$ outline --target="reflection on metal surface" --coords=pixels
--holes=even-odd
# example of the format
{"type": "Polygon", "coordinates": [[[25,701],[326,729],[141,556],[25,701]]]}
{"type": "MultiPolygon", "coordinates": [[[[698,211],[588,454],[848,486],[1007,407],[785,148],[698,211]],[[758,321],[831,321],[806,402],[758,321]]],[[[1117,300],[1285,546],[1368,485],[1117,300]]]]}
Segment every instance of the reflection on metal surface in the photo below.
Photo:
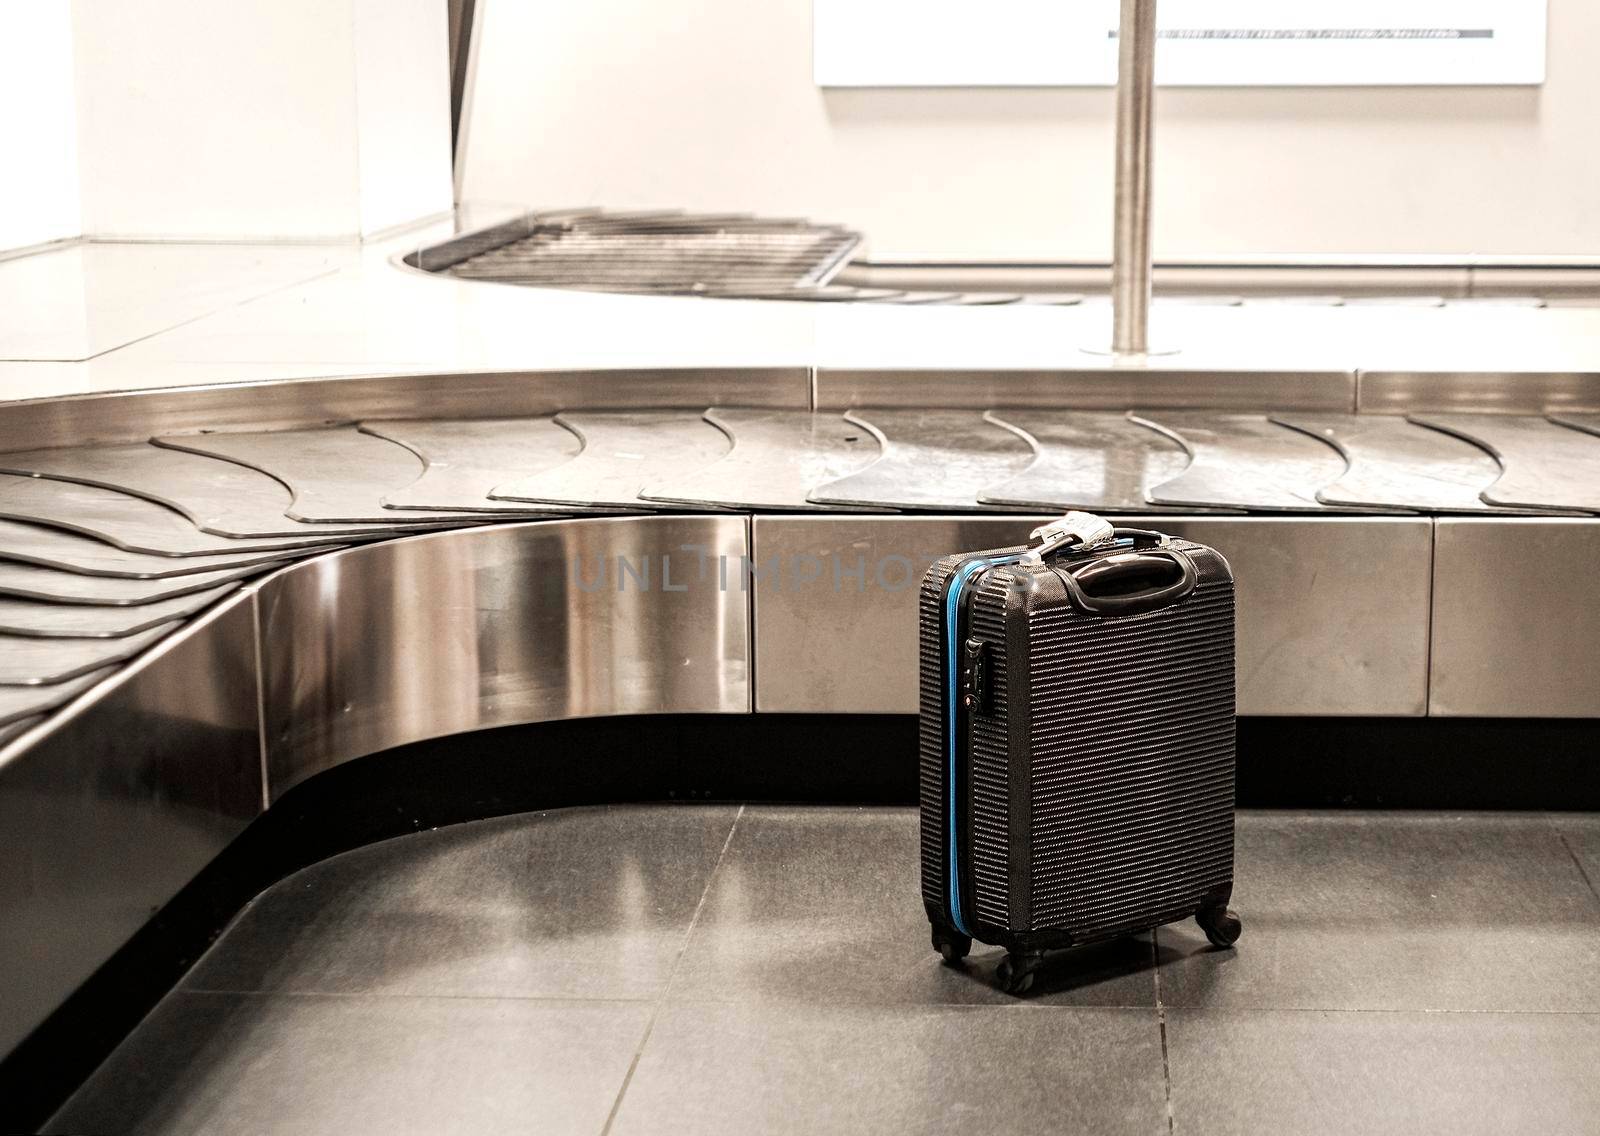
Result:
{"type": "Polygon", "coordinates": [[[1150,501],[1163,504],[1246,509],[1261,511],[1320,511],[1330,508],[1317,499],[1318,490],[1342,476],[1346,465],[1337,448],[1275,423],[1261,415],[1181,412],[1137,413],[1133,419],[1179,441],[1193,458],[1184,473],[1149,490],[1150,501]]]}
{"type": "Polygon", "coordinates": [[[1547,411],[1600,411],[1600,373],[1586,372],[1362,372],[1359,377],[1359,410],[1364,413],[1463,412],[1538,414],[1547,411]]]}
{"type": "Polygon", "coordinates": [[[40,714],[16,719],[6,724],[0,724],[0,747],[4,747],[8,742],[45,721],[46,715],[40,714]]]}
{"type": "Polygon", "coordinates": [[[188,519],[171,509],[127,493],[66,481],[0,473],[0,517],[58,528],[78,533],[132,552],[173,557],[244,553],[284,548],[284,542],[276,540],[256,541],[232,540],[199,531],[188,519]]]}
{"type": "Polygon", "coordinates": [[[1400,417],[1379,415],[1272,415],[1273,421],[1319,438],[1338,449],[1348,463],[1345,474],[1318,492],[1318,499],[1330,505],[1412,509],[1428,512],[1499,512],[1497,508],[1482,501],[1479,494],[1500,475],[1500,467],[1492,454],[1468,441],[1417,426],[1400,417]]]}
{"type": "Polygon", "coordinates": [[[285,554],[281,550],[178,557],[131,552],[76,533],[22,522],[0,520],[0,560],[27,563],[83,575],[130,578],[162,578],[281,561],[285,554]]]}
{"type": "Polygon", "coordinates": [[[269,780],[274,797],[312,773],[349,759],[424,738],[514,723],[600,715],[678,712],[741,712],[749,710],[747,591],[741,588],[746,518],[703,516],[548,521],[436,534],[337,552],[300,564],[266,581],[260,589],[264,704],[269,780]]]}
{"type": "Polygon", "coordinates": [[[562,413],[555,420],[577,437],[583,447],[577,457],[551,469],[504,484],[492,493],[496,499],[555,503],[572,506],[597,505],[609,508],[646,507],[639,495],[644,488],[662,479],[698,470],[722,458],[729,450],[728,438],[703,418],[703,408],[695,411],[655,410],[562,413]]]}
{"type": "MultiPolygon", "coordinates": [[[[332,537],[375,533],[371,526],[321,531],[290,520],[285,514],[291,499],[287,489],[271,477],[235,463],[143,443],[0,454],[0,468],[101,487],[142,497],[178,512],[203,531],[217,536],[248,540],[274,548],[326,546],[332,537]]],[[[377,535],[389,535],[387,530],[377,529],[377,535]]]]}
{"type": "Polygon", "coordinates": [[[807,367],[747,368],[728,367],[422,374],[360,378],[302,379],[42,399],[8,404],[0,418],[0,451],[144,441],[153,436],[227,430],[253,430],[313,427],[335,422],[416,418],[421,408],[437,418],[532,417],[571,408],[683,407],[698,410],[715,405],[808,407],[812,377],[807,367]]]}
{"type": "Polygon", "coordinates": [[[382,503],[387,494],[411,485],[424,471],[420,459],[404,447],[347,426],[318,429],[155,438],[158,445],[232,461],[265,473],[289,487],[294,497],[286,514],[293,520],[315,523],[364,524],[391,520],[416,524],[448,523],[481,519],[464,512],[388,510],[382,503]]]}
{"type": "Polygon", "coordinates": [[[133,634],[172,620],[194,614],[237,588],[235,584],[226,584],[202,591],[151,603],[133,606],[100,606],[74,603],[64,604],[0,596],[0,635],[16,635],[52,638],[114,638],[133,634]]]}
{"type": "Polygon", "coordinates": [[[273,567],[272,563],[158,579],[135,579],[89,576],[25,564],[0,562],[0,596],[12,596],[63,604],[116,605],[142,605],[212,589],[217,585],[250,577],[273,567]]]}
{"type": "MultiPolygon", "coordinates": [[[[62,705],[114,673],[116,668],[108,668],[49,686],[0,686],[0,725],[37,715],[62,705]]],[[[0,751],[0,761],[5,756],[0,751]]]]}
{"type": "Polygon", "coordinates": [[[1481,496],[1489,503],[1508,507],[1600,512],[1600,438],[1533,416],[1446,414],[1410,415],[1412,421],[1474,442],[1494,454],[1504,472],[1481,496]]]}
{"type": "Polygon", "coordinates": [[[425,464],[421,479],[386,495],[383,503],[392,508],[461,510],[528,517],[529,507],[491,500],[489,494],[500,485],[558,466],[576,456],[581,447],[577,438],[548,417],[511,419],[413,420],[362,423],[361,430],[407,448],[425,464]]]}
{"type": "Polygon", "coordinates": [[[723,458],[697,471],[688,470],[648,485],[640,496],[652,501],[744,508],[807,511],[840,508],[813,503],[805,496],[814,487],[858,472],[877,458],[879,451],[874,435],[837,415],[798,411],[739,408],[711,408],[703,417],[725,433],[732,447],[723,458]]]}
{"type": "Polygon", "coordinates": [[[1148,502],[1147,490],[1181,473],[1189,463],[1188,454],[1177,441],[1130,420],[1125,414],[1069,411],[997,410],[985,417],[1027,440],[1035,455],[1027,467],[1007,482],[985,488],[979,499],[988,504],[1043,508],[1140,511],[1163,509],[1148,502]]]}
{"type": "Polygon", "coordinates": [[[820,410],[846,410],[859,407],[908,408],[1071,408],[1123,412],[1131,406],[1247,410],[1353,410],[1355,403],[1355,374],[1349,371],[1270,372],[1266,371],[1190,371],[1150,367],[1059,370],[1015,370],[855,369],[819,367],[816,374],[816,407],[820,410]]]}
{"type": "Polygon", "coordinates": [[[1600,525],[1591,520],[1562,518],[1460,519],[1436,521],[1430,713],[1438,716],[1600,717],[1600,605],[1595,602],[1595,565],[1600,562],[1600,525]]]}
{"type": "MultiPolygon", "coordinates": [[[[175,633],[58,715],[52,723],[0,747],[0,912],[5,942],[6,981],[0,984],[0,1054],[10,1049],[111,955],[259,813],[262,801],[251,597],[240,596],[175,633]]],[[[104,677],[98,673],[62,686],[82,690],[104,677]]]]}
{"type": "Polygon", "coordinates": [[[170,623],[137,634],[119,638],[66,639],[62,638],[10,637],[0,638],[0,685],[30,685],[59,683],[132,657],[170,633],[174,626],[170,623]]]}
{"type": "MultiPolygon", "coordinates": [[[[1426,706],[1431,522],[1425,518],[1164,518],[1134,521],[1214,546],[1231,561],[1238,587],[1238,708],[1241,715],[1422,715],[1426,706]]],[[[756,709],[769,712],[914,713],[917,703],[916,598],[921,572],[932,560],[955,551],[1017,546],[1043,518],[836,517],[757,517],[753,523],[754,557],[758,564],[776,563],[783,571],[758,581],[755,596],[756,709]]]]}
{"type": "Polygon", "coordinates": [[[1030,448],[1017,434],[991,423],[981,413],[957,410],[855,410],[845,417],[871,432],[877,439],[882,453],[863,471],[816,487],[808,495],[813,502],[910,509],[979,510],[978,494],[988,486],[1005,482],[1020,472],[1032,456],[1030,448]]]}

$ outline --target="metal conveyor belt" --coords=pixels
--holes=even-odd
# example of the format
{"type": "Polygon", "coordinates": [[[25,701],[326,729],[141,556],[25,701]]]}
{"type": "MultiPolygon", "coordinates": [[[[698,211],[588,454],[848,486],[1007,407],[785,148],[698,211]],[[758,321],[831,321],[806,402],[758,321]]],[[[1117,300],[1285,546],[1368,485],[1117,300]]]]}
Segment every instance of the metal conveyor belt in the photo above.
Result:
{"type": "Polygon", "coordinates": [[[858,409],[845,413],[718,405],[708,410],[582,410],[522,418],[382,421],[332,427],[163,437],[154,444],[68,447],[0,454],[0,514],[0,724],[16,723],[48,711],[249,579],[284,563],[350,542],[454,526],[551,515],[728,509],[781,512],[1033,512],[1078,507],[1129,514],[1162,510],[1314,513],[1339,511],[1501,514],[1552,510],[1600,512],[1600,428],[1594,415],[1418,414],[1413,419],[1310,412],[1245,414],[1183,410],[1125,413],[1063,409],[858,409]]]}

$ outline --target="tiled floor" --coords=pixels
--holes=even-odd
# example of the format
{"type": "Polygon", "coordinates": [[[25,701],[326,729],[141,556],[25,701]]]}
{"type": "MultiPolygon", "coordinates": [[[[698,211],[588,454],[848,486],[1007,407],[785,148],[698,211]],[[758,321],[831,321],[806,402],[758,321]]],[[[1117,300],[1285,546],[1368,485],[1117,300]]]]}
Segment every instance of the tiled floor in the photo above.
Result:
{"type": "Polygon", "coordinates": [[[1193,925],[1056,957],[1036,996],[1019,1003],[993,990],[994,951],[980,948],[964,972],[938,964],[917,896],[916,814],[908,810],[682,806],[575,810],[479,822],[394,840],[339,857],[291,877],[260,898],[51,1123],[49,1132],[561,1133],[954,1132],[1056,1133],[1553,1132],[1593,1130],[1600,1092],[1600,817],[1260,812],[1240,817],[1236,901],[1246,928],[1237,950],[1212,951],[1193,925]]]}

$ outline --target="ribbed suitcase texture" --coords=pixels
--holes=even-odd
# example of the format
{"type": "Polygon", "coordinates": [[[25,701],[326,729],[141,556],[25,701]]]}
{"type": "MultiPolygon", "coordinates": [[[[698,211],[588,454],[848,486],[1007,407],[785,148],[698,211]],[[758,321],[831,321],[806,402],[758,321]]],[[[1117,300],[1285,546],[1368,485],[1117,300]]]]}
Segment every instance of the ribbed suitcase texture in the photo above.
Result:
{"type": "MultiPolygon", "coordinates": [[[[1086,614],[1071,602],[1057,572],[1111,549],[1050,562],[989,568],[970,590],[964,636],[984,643],[991,675],[986,705],[969,719],[962,815],[963,910],[976,938],[1011,946],[1081,944],[1186,918],[1208,903],[1226,902],[1232,881],[1234,802],[1234,593],[1225,559],[1204,545],[1172,541],[1198,570],[1194,589],[1167,607],[1121,615],[1086,614]]],[[[976,557],[1002,558],[1022,550],[1007,549],[946,558],[927,573],[921,592],[921,844],[923,895],[931,918],[949,906],[947,683],[943,612],[946,583],[958,567],[976,557]]]]}

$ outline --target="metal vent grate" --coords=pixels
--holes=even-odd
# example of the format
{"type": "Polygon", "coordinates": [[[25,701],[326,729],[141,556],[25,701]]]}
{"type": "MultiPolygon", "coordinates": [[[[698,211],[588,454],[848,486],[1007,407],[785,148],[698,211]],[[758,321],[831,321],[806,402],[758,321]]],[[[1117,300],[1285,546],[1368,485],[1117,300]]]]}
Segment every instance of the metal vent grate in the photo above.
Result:
{"type": "Polygon", "coordinates": [[[527,219],[520,236],[507,232],[509,239],[491,248],[465,248],[466,255],[443,268],[457,277],[551,288],[630,293],[730,295],[792,295],[799,299],[822,287],[843,266],[860,241],[859,234],[837,226],[817,225],[801,220],[767,219],[744,215],[697,215],[677,213],[579,213],[536,214],[527,219]]]}

